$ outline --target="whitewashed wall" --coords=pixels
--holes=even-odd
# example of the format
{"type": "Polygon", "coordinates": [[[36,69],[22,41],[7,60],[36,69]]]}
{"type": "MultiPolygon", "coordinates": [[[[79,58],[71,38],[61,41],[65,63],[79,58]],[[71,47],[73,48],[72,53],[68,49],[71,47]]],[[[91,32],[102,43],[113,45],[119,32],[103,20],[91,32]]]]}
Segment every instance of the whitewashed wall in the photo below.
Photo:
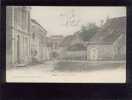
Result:
{"type": "Polygon", "coordinates": [[[108,59],[106,58],[110,59],[111,57],[111,60],[114,56],[114,50],[112,45],[104,45],[100,44],[102,45],[88,45],[87,50],[87,58],[88,60],[92,60],[91,57],[91,51],[93,48],[97,49],[97,60],[108,59]]]}

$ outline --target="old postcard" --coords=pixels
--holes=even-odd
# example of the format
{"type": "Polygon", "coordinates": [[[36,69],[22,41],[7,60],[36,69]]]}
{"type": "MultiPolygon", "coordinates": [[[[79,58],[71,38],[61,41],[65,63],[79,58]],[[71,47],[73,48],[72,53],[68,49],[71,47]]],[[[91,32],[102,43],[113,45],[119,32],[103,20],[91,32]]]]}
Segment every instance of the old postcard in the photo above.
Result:
{"type": "Polygon", "coordinates": [[[7,6],[6,9],[6,82],[31,82],[38,83],[36,82],[71,83],[125,83],[126,81],[126,23],[127,18],[126,13],[126,7],[124,6],[87,6],[7,6]]]}

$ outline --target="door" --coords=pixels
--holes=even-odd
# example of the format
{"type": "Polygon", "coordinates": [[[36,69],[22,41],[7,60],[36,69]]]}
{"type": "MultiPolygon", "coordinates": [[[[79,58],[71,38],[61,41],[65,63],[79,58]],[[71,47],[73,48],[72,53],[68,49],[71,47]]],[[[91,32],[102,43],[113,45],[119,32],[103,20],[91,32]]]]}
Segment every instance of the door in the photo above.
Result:
{"type": "Polygon", "coordinates": [[[91,60],[97,60],[98,56],[98,52],[97,48],[91,48],[90,52],[90,56],[91,60]]]}
{"type": "Polygon", "coordinates": [[[17,51],[16,49],[17,53],[17,62],[19,65],[20,61],[20,38],[18,34],[17,39],[17,51]]]}

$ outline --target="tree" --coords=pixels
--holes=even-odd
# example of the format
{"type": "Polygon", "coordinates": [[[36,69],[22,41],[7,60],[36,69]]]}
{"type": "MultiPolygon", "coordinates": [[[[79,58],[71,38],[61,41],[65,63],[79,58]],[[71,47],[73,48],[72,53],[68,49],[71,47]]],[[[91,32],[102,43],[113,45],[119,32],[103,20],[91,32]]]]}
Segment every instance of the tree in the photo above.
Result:
{"type": "Polygon", "coordinates": [[[92,23],[89,24],[84,26],[85,25],[82,26],[80,31],[78,32],[80,36],[82,39],[82,40],[87,41],[97,32],[98,28],[96,24],[92,23]]]}

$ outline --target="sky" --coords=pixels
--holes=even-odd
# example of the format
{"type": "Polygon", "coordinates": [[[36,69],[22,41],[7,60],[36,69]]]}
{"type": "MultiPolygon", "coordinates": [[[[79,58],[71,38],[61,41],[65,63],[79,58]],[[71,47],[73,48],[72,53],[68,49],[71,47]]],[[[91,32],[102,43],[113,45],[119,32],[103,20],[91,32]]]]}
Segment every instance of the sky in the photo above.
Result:
{"type": "Polygon", "coordinates": [[[47,34],[48,36],[55,35],[64,35],[62,36],[70,35],[74,33],[79,30],[80,30],[81,26],[84,25],[91,23],[95,23],[96,25],[100,26],[101,20],[105,21],[107,18],[112,18],[117,17],[126,16],[126,7],[124,6],[120,6],[116,7],[112,6],[107,7],[99,6],[101,7],[93,6],[85,6],[81,7],[77,6],[58,6],[32,6],[31,9],[31,18],[35,19],[39,24],[47,30],[47,34]],[[70,17],[73,15],[72,14],[76,16],[70,17]]]}

